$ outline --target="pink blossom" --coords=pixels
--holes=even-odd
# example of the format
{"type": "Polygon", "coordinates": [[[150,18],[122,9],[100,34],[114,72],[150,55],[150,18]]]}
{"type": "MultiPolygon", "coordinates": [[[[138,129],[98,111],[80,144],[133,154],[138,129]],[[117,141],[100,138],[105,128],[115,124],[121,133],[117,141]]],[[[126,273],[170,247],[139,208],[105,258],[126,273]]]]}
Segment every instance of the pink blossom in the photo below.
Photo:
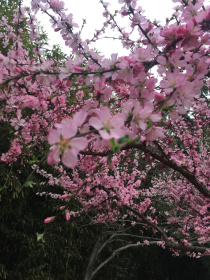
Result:
{"type": "Polygon", "coordinates": [[[91,181],[91,178],[87,178],[86,182],[87,180],[87,183],[91,183],[92,179],[91,181]]]}
{"type": "Polygon", "coordinates": [[[155,94],[155,99],[158,101],[163,101],[166,97],[161,93],[156,92],[158,93],[155,94]]]}
{"type": "Polygon", "coordinates": [[[170,25],[169,27],[165,27],[160,33],[160,35],[166,39],[166,40],[170,40],[170,41],[175,39],[176,37],[176,31],[177,27],[174,23],[174,25],[170,25]]]}
{"type": "Polygon", "coordinates": [[[172,92],[173,90],[182,84],[184,84],[186,81],[186,77],[183,75],[182,75],[176,71],[174,73],[168,72],[166,75],[166,79],[165,79],[160,82],[160,86],[163,87],[165,92],[168,93],[172,92]]]}
{"type": "Polygon", "coordinates": [[[136,102],[134,108],[133,112],[132,127],[135,132],[135,128],[134,124],[136,124],[142,131],[146,130],[147,126],[147,125],[146,121],[150,119],[151,120],[154,122],[160,121],[161,120],[161,116],[157,114],[153,115],[152,114],[154,108],[152,104],[153,103],[146,103],[143,108],[139,103],[140,102],[136,102]]]}
{"type": "MultiPolygon", "coordinates": [[[[60,155],[62,155],[61,159],[64,165],[65,165],[70,168],[72,168],[77,165],[78,160],[77,156],[79,152],[80,151],[86,148],[87,144],[87,142],[86,138],[82,137],[76,138],[72,138],[76,135],[77,131],[77,123],[72,120],[64,120],[62,123],[57,125],[57,129],[55,129],[51,130],[49,134],[48,139],[49,144],[53,145],[51,148],[51,152],[48,157],[48,161],[51,163],[58,163],[60,159],[60,155]]],[[[82,123],[79,121],[78,119],[78,123],[82,123]]]]}
{"type": "Polygon", "coordinates": [[[118,114],[113,117],[112,117],[110,112],[108,108],[104,107],[102,107],[99,112],[98,115],[98,117],[94,117],[90,118],[89,123],[92,126],[99,131],[100,134],[102,138],[106,140],[114,138],[117,139],[126,134],[125,133],[122,128],[124,124],[124,115],[122,114],[118,114]]]}
{"type": "Polygon", "coordinates": [[[146,245],[149,245],[151,243],[147,240],[145,240],[142,242],[146,245]]]}
{"type": "Polygon", "coordinates": [[[158,138],[163,139],[165,137],[163,128],[161,127],[154,127],[153,125],[153,127],[149,129],[146,135],[146,136],[149,141],[153,141],[157,139],[158,138]]]}
{"type": "Polygon", "coordinates": [[[21,111],[22,110],[17,110],[17,118],[15,118],[11,119],[11,125],[15,127],[16,130],[20,129],[19,128],[24,126],[26,121],[24,120],[26,119],[21,119],[22,116],[21,111]]]}
{"type": "Polygon", "coordinates": [[[129,61],[125,59],[121,59],[121,61],[118,65],[118,66],[121,70],[118,71],[118,77],[116,78],[121,79],[125,82],[128,83],[132,83],[134,78],[133,74],[133,70],[131,69],[129,61]]]}
{"type": "Polygon", "coordinates": [[[64,7],[64,2],[63,1],[55,0],[50,0],[50,4],[53,9],[58,10],[58,11],[63,9],[64,7]]]}

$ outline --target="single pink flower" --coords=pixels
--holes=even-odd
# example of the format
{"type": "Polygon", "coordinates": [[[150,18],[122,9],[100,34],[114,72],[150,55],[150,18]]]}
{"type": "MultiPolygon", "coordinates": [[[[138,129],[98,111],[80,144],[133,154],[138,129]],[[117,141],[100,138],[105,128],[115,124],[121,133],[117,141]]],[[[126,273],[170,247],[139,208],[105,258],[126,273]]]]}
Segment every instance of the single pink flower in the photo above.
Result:
{"type": "Polygon", "coordinates": [[[147,140],[152,141],[156,140],[158,138],[163,139],[165,136],[163,132],[164,132],[162,127],[154,127],[153,125],[153,127],[149,129],[146,136],[147,140]]]}
{"type": "Polygon", "coordinates": [[[133,131],[135,131],[135,125],[137,125],[142,131],[146,130],[147,126],[147,125],[146,121],[150,119],[153,122],[157,122],[161,120],[161,116],[158,114],[154,114],[152,115],[154,108],[152,103],[147,102],[144,106],[145,107],[140,106],[140,102],[136,103],[133,111],[133,116],[132,123],[131,123],[133,131]]]}
{"type": "Polygon", "coordinates": [[[80,151],[86,148],[87,144],[87,141],[85,137],[72,138],[76,135],[77,131],[77,125],[78,123],[82,125],[82,121],[77,120],[77,124],[76,123],[72,120],[65,120],[60,124],[56,125],[57,129],[52,129],[49,134],[48,139],[49,144],[53,145],[51,149],[52,150],[48,157],[48,162],[51,164],[60,162],[59,161],[61,155],[61,160],[64,165],[70,168],[74,168],[76,165],[78,160],[77,156],[79,152],[80,151]]]}
{"type": "Polygon", "coordinates": [[[122,128],[123,127],[125,118],[123,114],[118,114],[113,117],[112,116],[108,108],[106,107],[102,107],[99,112],[98,115],[98,117],[94,117],[90,118],[89,123],[92,126],[99,131],[100,134],[103,139],[108,140],[113,138],[117,139],[124,135],[125,133],[122,128]]]}

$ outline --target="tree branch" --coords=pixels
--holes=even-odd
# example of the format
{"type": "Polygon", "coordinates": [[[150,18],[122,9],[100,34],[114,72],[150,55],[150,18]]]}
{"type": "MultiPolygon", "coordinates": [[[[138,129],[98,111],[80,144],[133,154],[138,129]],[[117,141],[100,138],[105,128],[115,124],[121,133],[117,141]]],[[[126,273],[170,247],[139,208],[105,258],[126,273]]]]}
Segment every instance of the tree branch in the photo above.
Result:
{"type": "Polygon", "coordinates": [[[89,280],[92,278],[91,274],[92,276],[92,271],[98,256],[99,252],[99,247],[102,239],[103,238],[99,237],[92,251],[88,264],[86,272],[84,278],[84,280],[89,280]]]}
{"type": "MultiPolygon", "coordinates": [[[[138,149],[148,154],[154,158],[155,159],[166,165],[175,171],[176,171],[182,175],[191,183],[192,183],[197,190],[206,197],[210,198],[210,192],[195,176],[195,175],[185,168],[176,164],[176,163],[171,160],[170,160],[149,148],[141,143],[130,143],[132,144],[128,144],[120,149],[123,150],[138,149]]],[[[86,155],[102,156],[106,156],[114,154],[112,150],[107,150],[109,151],[99,152],[89,152],[84,151],[80,153],[86,155]]]]}
{"type": "MultiPolygon", "coordinates": [[[[125,250],[129,248],[140,247],[145,246],[144,242],[139,244],[129,244],[125,246],[121,247],[116,250],[102,263],[94,270],[90,278],[86,279],[83,280],[91,280],[96,273],[105,265],[111,260],[120,252],[125,250]]],[[[151,242],[149,243],[151,244],[157,244],[157,242],[155,241],[151,242]]]]}

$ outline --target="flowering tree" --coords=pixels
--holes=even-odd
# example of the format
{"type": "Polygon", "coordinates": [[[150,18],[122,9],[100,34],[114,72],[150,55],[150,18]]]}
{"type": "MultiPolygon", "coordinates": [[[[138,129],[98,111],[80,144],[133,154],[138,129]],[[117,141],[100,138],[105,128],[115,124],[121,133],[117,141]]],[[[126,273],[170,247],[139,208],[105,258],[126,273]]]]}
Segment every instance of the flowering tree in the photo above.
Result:
{"type": "MultiPolygon", "coordinates": [[[[4,31],[1,36],[4,48],[11,44],[6,55],[0,54],[0,75],[1,121],[6,122],[13,128],[13,138],[9,150],[1,154],[1,161],[7,165],[19,161],[24,165],[33,162],[31,174],[21,186],[26,187],[33,173],[39,173],[49,185],[61,185],[64,190],[63,195],[52,194],[64,203],[61,209],[67,220],[82,213],[91,211],[93,223],[105,223],[110,225],[121,223],[126,232],[130,226],[135,227],[140,233],[138,242],[130,245],[137,246],[156,244],[169,249],[177,256],[181,250],[191,256],[199,256],[209,254],[210,229],[209,222],[210,200],[208,147],[209,139],[207,131],[209,113],[208,98],[201,95],[201,89],[208,93],[209,79],[209,59],[208,55],[210,14],[209,7],[204,7],[204,0],[172,0],[177,3],[174,14],[167,20],[165,25],[147,20],[137,0],[119,0],[119,10],[113,14],[109,10],[109,5],[101,0],[104,10],[105,21],[103,27],[95,33],[92,39],[82,40],[73,19],[73,15],[66,12],[63,1],[55,0],[31,0],[31,10],[22,7],[20,3],[13,20],[15,29],[9,25],[6,18],[2,18],[0,24],[4,31]],[[48,15],[55,31],[60,33],[66,45],[70,47],[72,54],[64,61],[55,61],[44,58],[39,39],[39,33],[35,23],[35,13],[40,10],[48,15]],[[96,53],[92,48],[93,43],[105,32],[107,25],[117,31],[123,47],[129,50],[129,55],[121,57],[113,53],[110,59],[96,53]],[[21,40],[21,23],[26,17],[30,32],[30,39],[34,46],[34,58],[30,57],[21,40]],[[118,14],[128,21],[128,28],[121,28],[117,22],[118,14]],[[52,174],[41,168],[45,160],[54,167],[52,174]],[[79,203],[77,209],[71,209],[72,199],[79,203]],[[32,157],[40,153],[44,154],[42,158],[32,157]]],[[[57,217],[48,217],[44,223],[52,222],[57,217]]],[[[97,271],[87,274],[87,279],[91,279],[97,271]]]]}

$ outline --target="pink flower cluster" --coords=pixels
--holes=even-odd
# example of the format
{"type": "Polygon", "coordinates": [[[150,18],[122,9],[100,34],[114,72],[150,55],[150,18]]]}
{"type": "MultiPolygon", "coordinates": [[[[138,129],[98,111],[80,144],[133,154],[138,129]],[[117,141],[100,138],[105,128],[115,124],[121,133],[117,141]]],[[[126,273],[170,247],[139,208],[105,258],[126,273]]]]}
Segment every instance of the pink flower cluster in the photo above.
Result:
{"type": "MultiPolygon", "coordinates": [[[[42,184],[63,186],[64,192],[62,196],[50,194],[52,198],[61,199],[64,205],[61,210],[67,220],[90,210],[94,213],[93,222],[115,225],[116,220],[127,231],[131,225],[138,227],[141,234],[149,233],[143,240],[146,245],[152,244],[154,238],[155,243],[164,247],[170,247],[176,255],[185,246],[194,257],[198,244],[202,244],[199,250],[203,254],[208,251],[203,246],[209,242],[209,199],[210,195],[209,176],[209,157],[207,129],[209,117],[208,97],[202,99],[201,94],[205,97],[209,86],[209,46],[210,42],[209,29],[209,6],[204,7],[204,0],[172,1],[177,3],[173,17],[167,19],[165,24],[151,22],[145,15],[137,0],[119,0],[120,8],[113,14],[108,4],[100,1],[103,7],[105,20],[101,29],[96,31],[92,37],[83,40],[72,15],[64,7],[64,0],[32,0],[31,11],[22,7],[16,9],[12,23],[17,25],[27,18],[27,24],[35,58],[31,58],[21,39],[22,29],[15,30],[4,15],[0,21],[2,45],[5,50],[4,55],[0,51],[0,92],[1,110],[0,121],[10,128],[10,148],[1,155],[1,162],[10,165],[18,160],[25,165],[32,161],[33,155],[46,154],[33,170],[45,179],[42,184]],[[35,14],[40,10],[50,16],[50,20],[55,32],[59,32],[71,53],[64,62],[46,58],[41,48],[40,36],[36,23],[35,14]],[[124,57],[113,53],[109,59],[94,50],[94,41],[103,38],[108,26],[119,33],[115,39],[119,39],[128,53],[124,57]],[[54,166],[49,174],[40,166],[47,156],[47,163],[54,166]],[[79,210],[75,212],[68,203],[69,199],[78,199],[79,210]],[[127,24],[122,28],[116,23],[117,15],[122,16],[127,24]],[[48,143],[50,148],[46,150],[48,143]]],[[[45,224],[55,220],[55,216],[45,219],[45,224]]]]}

